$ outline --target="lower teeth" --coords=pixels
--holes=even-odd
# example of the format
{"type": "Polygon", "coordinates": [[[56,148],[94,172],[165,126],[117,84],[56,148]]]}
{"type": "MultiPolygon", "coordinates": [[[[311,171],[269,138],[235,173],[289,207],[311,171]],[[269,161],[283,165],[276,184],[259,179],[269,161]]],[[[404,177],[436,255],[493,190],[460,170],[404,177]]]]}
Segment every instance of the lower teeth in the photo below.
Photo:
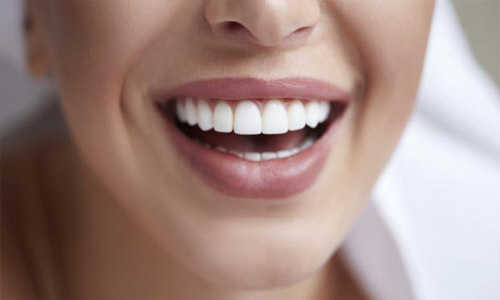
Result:
{"type": "Polygon", "coordinates": [[[311,146],[315,142],[315,138],[310,137],[304,141],[301,145],[295,148],[288,150],[284,150],[273,152],[241,152],[227,149],[221,146],[214,147],[206,143],[203,143],[203,146],[213,149],[220,152],[227,153],[246,160],[251,161],[265,161],[275,159],[281,159],[290,157],[299,153],[305,150],[311,146]]]}

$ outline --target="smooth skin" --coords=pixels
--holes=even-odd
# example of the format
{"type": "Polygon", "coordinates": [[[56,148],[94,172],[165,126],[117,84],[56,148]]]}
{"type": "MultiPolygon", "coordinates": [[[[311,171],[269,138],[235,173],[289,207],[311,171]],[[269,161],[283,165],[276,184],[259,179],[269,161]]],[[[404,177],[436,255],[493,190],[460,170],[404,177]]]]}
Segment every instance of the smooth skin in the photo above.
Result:
{"type": "Polygon", "coordinates": [[[398,141],[414,105],[434,6],[433,1],[391,0],[169,0],[91,0],[57,1],[28,1],[27,60],[34,76],[52,76],[56,81],[61,104],[72,136],[71,141],[52,142],[3,159],[2,170],[3,213],[15,217],[5,218],[2,248],[2,286],[3,294],[73,299],[363,299],[355,280],[350,277],[336,251],[366,203],[373,185],[398,141]],[[255,77],[265,79],[298,76],[312,77],[333,83],[356,96],[345,117],[343,128],[317,181],[306,191],[286,199],[287,205],[254,205],[252,201],[223,195],[204,184],[179,158],[165,132],[149,95],[151,90],[199,79],[223,77],[255,77]]]}

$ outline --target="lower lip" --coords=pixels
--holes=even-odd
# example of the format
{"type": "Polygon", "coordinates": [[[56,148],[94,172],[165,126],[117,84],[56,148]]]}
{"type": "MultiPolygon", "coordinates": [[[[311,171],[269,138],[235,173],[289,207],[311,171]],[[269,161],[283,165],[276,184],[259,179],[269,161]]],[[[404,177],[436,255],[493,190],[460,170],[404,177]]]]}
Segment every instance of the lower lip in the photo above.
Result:
{"type": "Polygon", "coordinates": [[[216,190],[226,195],[236,197],[269,199],[284,198],[303,192],[313,184],[324,166],[344,118],[345,113],[331,123],[325,133],[310,147],[288,158],[254,162],[245,160],[228,153],[220,152],[203,146],[199,143],[190,139],[177,129],[173,122],[167,120],[166,125],[167,132],[177,148],[177,152],[187,163],[193,172],[198,175],[201,179],[216,190]]]}

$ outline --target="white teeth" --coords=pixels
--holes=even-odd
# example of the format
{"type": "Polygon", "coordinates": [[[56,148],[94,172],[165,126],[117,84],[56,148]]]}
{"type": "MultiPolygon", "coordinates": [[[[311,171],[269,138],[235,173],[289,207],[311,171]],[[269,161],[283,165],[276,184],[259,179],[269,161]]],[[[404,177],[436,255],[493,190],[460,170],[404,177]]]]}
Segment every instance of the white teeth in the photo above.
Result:
{"type": "Polygon", "coordinates": [[[229,150],[229,154],[230,153],[238,157],[243,158],[244,158],[244,154],[241,152],[236,151],[232,150],[229,150]]]}
{"type": "Polygon", "coordinates": [[[306,115],[304,107],[301,101],[298,100],[294,100],[293,102],[288,105],[287,114],[288,112],[288,129],[291,131],[295,130],[299,130],[305,127],[306,123],[306,115]]]}
{"type": "Polygon", "coordinates": [[[300,152],[301,150],[297,148],[294,148],[290,150],[290,156],[292,156],[300,152]]]}
{"type": "Polygon", "coordinates": [[[252,161],[260,161],[261,159],[261,154],[257,152],[246,152],[243,157],[244,159],[252,161]]]}
{"type": "Polygon", "coordinates": [[[310,147],[314,142],[314,138],[308,138],[302,145],[298,147],[300,152],[301,151],[302,151],[310,147]]]}
{"type": "Polygon", "coordinates": [[[218,132],[228,133],[233,131],[233,115],[231,107],[227,103],[223,101],[219,101],[216,105],[214,110],[213,119],[214,130],[218,132]]]}
{"type": "Polygon", "coordinates": [[[241,152],[233,150],[227,150],[226,148],[218,146],[214,148],[215,150],[226,153],[226,152],[245,160],[256,162],[254,161],[264,161],[276,159],[281,159],[293,156],[308,148],[314,143],[315,139],[311,137],[305,140],[301,146],[288,150],[283,150],[275,152],[265,152],[261,153],[257,152],[241,152]]]}
{"type": "Polygon", "coordinates": [[[203,131],[207,131],[213,128],[212,113],[210,107],[206,101],[202,100],[200,100],[197,106],[197,111],[198,125],[203,131]]]}
{"type": "Polygon", "coordinates": [[[328,118],[330,111],[330,103],[325,101],[321,101],[320,103],[319,101],[319,121],[320,123],[326,121],[328,118]]]}
{"type": "Polygon", "coordinates": [[[319,109],[319,105],[317,101],[311,101],[306,104],[305,112],[306,110],[306,116],[307,118],[306,123],[309,127],[314,128],[318,125],[320,112],[319,109]]]}
{"type": "Polygon", "coordinates": [[[288,132],[302,129],[306,126],[313,128],[317,127],[319,123],[325,122],[328,118],[330,111],[330,103],[325,101],[306,101],[294,100],[289,103],[276,99],[265,102],[260,108],[258,102],[248,100],[236,102],[235,109],[226,101],[217,101],[214,106],[211,106],[208,101],[203,99],[195,100],[191,98],[186,98],[184,102],[182,99],[176,101],[175,109],[177,117],[181,122],[186,122],[192,126],[197,124],[200,129],[204,131],[213,130],[217,132],[228,133],[232,132],[242,135],[275,134],[282,134],[288,132]]]}
{"type": "Polygon", "coordinates": [[[260,111],[258,107],[254,102],[250,101],[242,101],[238,103],[235,111],[234,122],[234,131],[236,134],[247,135],[256,135],[262,133],[262,122],[261,115],[260,111]]]}
{"type": "Polygon", "coordinates": [[[265,152],[261,153],[261,156],[262,160],[266,160],[275,159],[278,157],[276,152],[265,152]]]}
{"type": "Polygon", "coordinates": [[[264,109],[262,117],[262,133],[267,134],[280,134],[288,132],[289,123],[287,113],[287,111],[283,102],[279,100],[271,100],[266,103],[264,109]]]}
{"type": "MultiPolygon", "coordinates": [[[[180,101],[176,105],[176,111],[180,121],[182,116],[186,116],[186,121],[189,122],[190,117],[192,122],[197,122],[201,129],[208,128],[210,124],[214,124],[217,128],[215,117],[217,113],[221,115],[221,119],[226,121],[219,123],[227,128],[227,119],[230,119],[232,125],[232,113],[231,108],[227,103],[220,101],[217,105],[212,118],[212,114],[209,105],[206,101],[202,100],[196,105],[194,105],[191,99],[191,104],[188,104],[190,99],[186,99],[186,104],[180,101]],[[192,115],[193,108],[194,106],[196,114],[192,115]]],[[[315,142],[315,138],[310,136],[302,142],[300,146],[291,149],[272,152],[244,152],[228,149],[222,146],[214,146],[196,139],[193,140],[206,148],[220,152],[230,154],[245,160],[255,162],[277,159],[283,159],[297,154],[307,149],[315,142]]],[[[243,120],[249,116],[243,115],[243,120]]]]}
{"type": "Polygon", "coordinates": [[[185,104],[186,114],[186,118],[189,125],[193,125],[197,124],[197,114],[196,107],[192,99],[191,98],[187,98],[185,104]]]}
{"type": "Polygon", "coordinates": [[[291,152],[288,150],[282,150],[277,152],[277,157],[280,158],[285,158],[291,156],[291,152]]]}
{"type": "Polygon", "coordinates": [[[184,104],[182,101],[178,100],[177,102],[176,100],[176,114],[180,121],[182,122],[186,122],[186,113],[184,104]]]}

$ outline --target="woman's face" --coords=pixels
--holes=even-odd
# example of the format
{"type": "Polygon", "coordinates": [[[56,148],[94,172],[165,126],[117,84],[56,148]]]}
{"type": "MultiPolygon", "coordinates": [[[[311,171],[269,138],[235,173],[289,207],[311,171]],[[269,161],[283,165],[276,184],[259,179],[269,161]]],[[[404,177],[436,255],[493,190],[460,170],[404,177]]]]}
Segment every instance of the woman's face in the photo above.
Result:
{"type": "Polygon", "coordinates": [[[103,1],[49,1],[32,3],[38,42],[33,45],[56,78],[63,108],[76,142],[85,160],[120,205],[142,224],[144,229],[164,245],[168,254],[211,283],[232,288],[266,288],[288,284],[309,276],[323,266],[337,248],[366,201],[373,184],[394,148],[412,110],[419,79],[433,7],[433,1],[388,0],[384,1],[284,0],[107,0],[103,1]],[[226,152],[213,149],[223,146],[226,152]]]}

